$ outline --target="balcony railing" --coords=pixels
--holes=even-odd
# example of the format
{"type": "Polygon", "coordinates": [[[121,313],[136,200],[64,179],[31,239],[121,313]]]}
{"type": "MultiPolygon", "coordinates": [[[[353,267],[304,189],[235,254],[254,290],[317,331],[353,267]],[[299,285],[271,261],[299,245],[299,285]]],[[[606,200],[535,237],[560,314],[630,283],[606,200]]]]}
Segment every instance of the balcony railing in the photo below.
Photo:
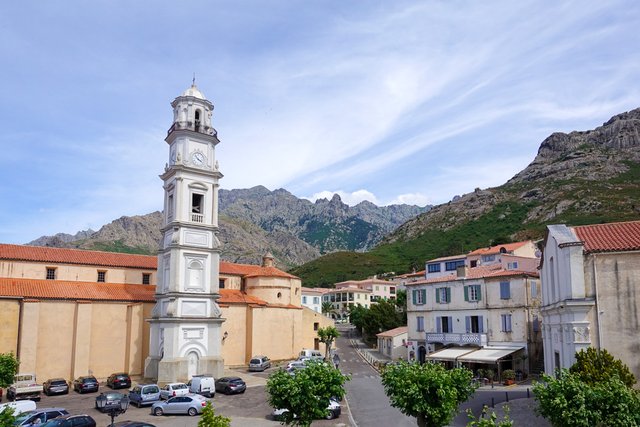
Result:
{"type": "Polygon", "coordinates": [[[195,213],[191,213],[191,220],[192,222],[203,223],[204,221],[204,215],[202,214],[195,213]]]}
{"type": "Polygon", "coordinates": [[[167,132],[167,135],[176,130],[190,130],[195,132],[202,133],[208,135],[216,136],[217,132],[214,128],[209,126],[205,126],[200,123],[196,122],[196,123],[189,121],[181,121],[179,122],[174,122],[170,128],[167,132]]]}
{"type": "Polygon", "coordinates": [[[461,345],[470,344],[474,344],[482,346],[487,346],[487,335],[478,333],[426,333],[426,341],[429,343],[456,344],[461,345]]]}

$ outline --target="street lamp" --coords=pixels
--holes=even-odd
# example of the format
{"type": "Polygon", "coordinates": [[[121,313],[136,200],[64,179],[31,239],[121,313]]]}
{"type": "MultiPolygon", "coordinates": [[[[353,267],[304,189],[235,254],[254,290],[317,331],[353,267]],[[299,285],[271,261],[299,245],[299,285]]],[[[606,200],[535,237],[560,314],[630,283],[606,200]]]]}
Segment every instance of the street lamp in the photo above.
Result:
{"type": "Polygon", "coordinates": [[[111,422],[110,427],[113,427],[115,417],[126,412],[128,408],[130,401],[128,395],[125,395],[119,400],[118,405],[111,405],[107,406],[108,400],[107,396],[103,393],[101,393],[100,396],[96,397],[96,405],[99,410],[104,413],[108,413],[111,418],[111,422]]]}

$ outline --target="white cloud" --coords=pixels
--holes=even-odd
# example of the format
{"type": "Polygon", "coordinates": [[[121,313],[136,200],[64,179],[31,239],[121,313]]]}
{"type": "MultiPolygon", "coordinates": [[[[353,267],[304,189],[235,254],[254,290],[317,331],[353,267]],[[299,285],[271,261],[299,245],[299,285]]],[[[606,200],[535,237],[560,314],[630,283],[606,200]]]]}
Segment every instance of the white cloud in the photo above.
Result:
{"type": "Polygon", "coordinates": [[[385,204],[385,205],[402,204],[415,205],[420,206],[424,206],[429,205],[430,201],[429,197],[421,193],[408,193],[406,194],[399,194],[396,198],[385,204]]]}

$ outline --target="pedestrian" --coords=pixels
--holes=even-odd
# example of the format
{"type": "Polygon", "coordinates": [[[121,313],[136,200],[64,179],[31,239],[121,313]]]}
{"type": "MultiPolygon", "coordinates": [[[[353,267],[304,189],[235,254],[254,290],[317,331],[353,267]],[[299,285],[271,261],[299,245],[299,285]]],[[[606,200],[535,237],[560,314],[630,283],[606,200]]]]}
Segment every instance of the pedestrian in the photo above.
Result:
{"type": "Polygon", "coordinates": [[[334,353],[333,360],[334,365],[337,370],[339,367],[340,359],[337,353],[334,353]]]}

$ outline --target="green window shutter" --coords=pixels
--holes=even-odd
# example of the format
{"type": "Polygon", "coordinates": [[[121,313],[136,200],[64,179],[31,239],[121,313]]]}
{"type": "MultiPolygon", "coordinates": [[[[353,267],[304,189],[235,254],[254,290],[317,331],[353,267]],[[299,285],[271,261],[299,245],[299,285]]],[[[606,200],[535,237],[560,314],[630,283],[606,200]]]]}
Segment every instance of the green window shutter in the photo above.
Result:
{"type": "Polygon", "coordinates": [[[451,302],[451,288],[447,287],[446,290],[446,302],[449,303],[451,302]]]}
{"type": "Polygon", "coordinates": [[[424,289],[420,291],[422,294],[422,303],[425,304],[426,304],[426,289],[424,289]]]}
{"type": "Polygon", "coordinates": [[[480,301],[482,300],[481,286],[480,285],[476,285],[477,289],[477,300],[480,301]]]}
{"type": "Polygon", "coordinates": [[[468,286],[464,286],[464,299],[465,301],[469,301],[469,297],[468,286]]]}
{"type": "Polygon", "coordinates": [[[413,304],[416,305],[417,303],[417,290],[413,290],[412,292],[412,296],[413,304]]]}
{"type": "Polygon", "coordinates": [[[440,303],[441,302],[440,297],[440,288],[436,288],[436,303],[440,303]]]}

